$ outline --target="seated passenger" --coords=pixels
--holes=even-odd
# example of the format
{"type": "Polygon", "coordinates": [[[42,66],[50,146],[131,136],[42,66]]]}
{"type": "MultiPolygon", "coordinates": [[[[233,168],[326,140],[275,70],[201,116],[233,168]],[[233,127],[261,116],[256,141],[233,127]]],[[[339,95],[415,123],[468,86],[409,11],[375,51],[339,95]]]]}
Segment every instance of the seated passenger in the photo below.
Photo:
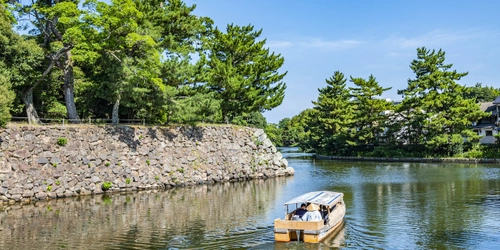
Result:
{"type": "Polygon", "coordinates": [[[331,211],[328,206],[322,206],[321,211],[322,217],[324,220],[325,224],[328,224],[329,220],[329,212],[331,211]]]}
{"type": "Polygon", "coordinates": [[[305,221],[320,221],[323,219],[319,210],[319,206],[318,206],[314,204],[310,204],[307,208],[308,211],[303,215],[302,220],[305,221]]]}
{"type": "Polygon", "coordinates": [[[307,212],[307,208],[306,204],[302,203],[304,204],[301,204],[301,207],[296,210],[295,215],[299,216],[299,218],[302,218],[305,213],[307,212]]]}

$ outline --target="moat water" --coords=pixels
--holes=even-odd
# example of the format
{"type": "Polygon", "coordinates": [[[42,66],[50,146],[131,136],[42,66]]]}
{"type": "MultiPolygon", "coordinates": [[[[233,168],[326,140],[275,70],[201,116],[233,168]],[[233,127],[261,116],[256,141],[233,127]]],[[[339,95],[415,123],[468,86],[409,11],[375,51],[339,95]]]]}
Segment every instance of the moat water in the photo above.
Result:
{"type": "Polygon", "coordinates": [[[294,177],[283,177],[271,179],[178,188],[158,191],[147,191],[96,196],[69,198],[4,207],[0,211],[0,249],[336,249],[500,249],[500,166],[496,164],[465,164],[319,161],[307,154],[297,152],[295,148],[283,148],[282,152],[296,172],[294,177]],[[283,203],[300,194],[317,190],[330,190],[344,193],[347,210],[344,224],[338,231],[321,243],[315,244],[293,242],[287,243],[275,243],[273,236],[273,220],[284,215],[283,203]]]}

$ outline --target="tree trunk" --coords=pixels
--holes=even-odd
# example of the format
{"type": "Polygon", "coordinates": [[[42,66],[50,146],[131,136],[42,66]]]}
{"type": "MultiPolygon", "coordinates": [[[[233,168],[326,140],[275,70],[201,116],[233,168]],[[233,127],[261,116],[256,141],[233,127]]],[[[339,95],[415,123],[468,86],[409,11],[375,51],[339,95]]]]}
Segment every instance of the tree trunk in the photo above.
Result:
{"type": "Polygon", "coordinates": [[[30,88],[24,92],[23,95],[23,102],[25,103],[26,109],[26,114],[28,119],[28,123],[31,124],[40,124],[40,120],[34,106],[33,99],[33,88],[30,88]]]}
{"type": "Polygon", "coordinates": [[[119,94],[116,101],[115,102],[113,106],[112,113],[112,123],[113,125],[117,125],[119,122],[119,112],[120,98],[121,100],[120,94],[119,94]]]}
{"type": "Polygon", "coordinates": [[[66,58],[64,70],[64,95],[68,118],[72,123],[79,123],[80,119],[77,112],[76,107],[74,100],[74,79],[73,68],[71,60],[71,51],[66,51],[66,58]]]}

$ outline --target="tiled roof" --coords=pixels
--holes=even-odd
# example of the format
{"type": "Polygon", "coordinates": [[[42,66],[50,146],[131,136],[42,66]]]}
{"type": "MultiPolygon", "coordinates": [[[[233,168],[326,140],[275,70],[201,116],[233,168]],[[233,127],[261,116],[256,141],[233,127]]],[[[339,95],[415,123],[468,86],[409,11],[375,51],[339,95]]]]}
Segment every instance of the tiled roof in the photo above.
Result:
{"type": "Polygon", "coordinates": [[[500,104],[500,96],[498,96],[493,102],[493,104],[500,104]]]}
{"type": "Polygon", "coordinates": [[[491,129],[495,128],[495,124],[481,124],[473,126],[473,128],[487,128],[491,129]]]}
{"type": "Polygon", "coordinates": [[[486,112],[490,112],[493,114],[491,115],[496,115],[497,113],[496,105],[494,105],[490,102],[484,102],[480,103],[480,110],[486,112]]]}

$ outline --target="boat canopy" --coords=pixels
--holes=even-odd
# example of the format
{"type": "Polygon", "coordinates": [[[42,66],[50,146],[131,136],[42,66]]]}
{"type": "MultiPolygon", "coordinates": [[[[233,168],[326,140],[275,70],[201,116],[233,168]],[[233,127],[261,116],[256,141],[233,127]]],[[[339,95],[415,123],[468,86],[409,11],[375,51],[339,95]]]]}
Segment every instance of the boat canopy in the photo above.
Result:
{"type": "Polygon", "coordinates": [[[332,206],[343,199],[343,193],[334,192],[328,191],[317,191],[315,192],[310,192],[299,196],[285,203],[285,205],[295,204],[300,203],[310,203],[327,206],[331,207],[332,206]]]}

